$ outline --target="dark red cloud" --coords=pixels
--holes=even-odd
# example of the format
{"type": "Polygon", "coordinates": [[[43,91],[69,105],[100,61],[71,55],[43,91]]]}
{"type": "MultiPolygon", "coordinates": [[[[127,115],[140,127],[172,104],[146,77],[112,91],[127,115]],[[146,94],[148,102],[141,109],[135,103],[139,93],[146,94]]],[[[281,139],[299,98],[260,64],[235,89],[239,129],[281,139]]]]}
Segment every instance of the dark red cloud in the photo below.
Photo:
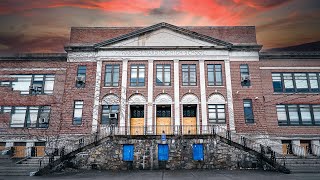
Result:
{"type": "Polygon", "coordinates": [[[32,38],[28,38],[24,35],[22,34],[18,34],[16,35],[0,35],[0,53],[7,53],[28,52],[45,52],[49,53],[52,52],[64,52],[64,44],[66,44],[69,40],[69,38],[67,37],[57,35],[57,36],[48,35],[46,36],[40,36],[32,38]]]}
{"type": "Polygon", "coordinates": [[[243,4],[252,8],[258,9],[260,10],[264,10],[277,7],[278,6],[285,4],[293,0],[234,0],[232,1],[238,4],[243,4]]]}
{"type": "Polygon", "coordinates": [[[87,0],[43,0],[39,1],[33,0],[0,0],[0,14],[18,13],[35,9],[57,8],[64,7],[71,7],[87,9],[92,9],[106,11],[115,12],[138,13],[147,13],[152,9],[160,7],[161,0],[151,0],[153,1],[145,0],[87,0]]]}

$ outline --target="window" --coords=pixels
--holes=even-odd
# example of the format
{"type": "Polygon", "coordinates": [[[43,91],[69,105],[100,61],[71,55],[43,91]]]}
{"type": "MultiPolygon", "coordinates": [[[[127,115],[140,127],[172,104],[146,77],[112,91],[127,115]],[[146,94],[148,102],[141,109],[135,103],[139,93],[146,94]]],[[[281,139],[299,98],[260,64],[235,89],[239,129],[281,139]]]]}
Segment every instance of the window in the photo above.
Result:
{"type": "Polygon", "coordinates": [[[273,83],[274,92],[281,92],[283,91],[282,86],[283,86],[282,83],[281,78],[281,74],[277,73],[273,73],[272,75],[273,83]]]}
{"type": "Polygon", "coordinates": [[[254,119],[252,105],[252,100],[250,99],[246,99],[243,101],[244,107],[244,112],[245,122],[248,123],[254,123],[254,119]]]}
{"type": "Polygon", "coordinates": [[[222,66],[219,64],[212,64],[208,65],[208,85],[211,86],[221,86],[222,84],[222,66]]]}
{"type": "Polygon", "coordinates": [[[131,106],[131,118],[144,118],[144,106],[142,105],[133,105],[135,106],[131,106]]]}
{"type": "Polygon", "coordinates": [[[171,84],[171,78],[170,80],[171,76],[170,77],[171,70],[171,66],[168,64],[159,64],[157,65],[156,66],[156,85],[159,86],[170,86],[171,84]]]}
{"type": "Polygon", "coordinates": [[[185,65],[187,64],[183,65],[182,66],[182,85],[185,86],[196,86],[196,65],[192,64],[188,65],[189,64],[185,65]]]}
{"type": "Polygon", "coordinates": [[[34,94],[32,95],[41,94],[53,94],[54,80],[55,76],[53,75],[48,75],[39,74],[35,75],[9,75],[10,78],[15,78],[15,80],[13,81],[4,81],[0,82],[0,86],[4,86],[11,87],[15,91],[19,91],[23,95],[34,94]]]}
{"type": "Polygon", "coordinates": [[[157,106],[156,116],[159,117],[171,117],[171,106],[161,105],[163,106],[157,106]]]}
{"type": "Polygon", "coordinates": [[[320,125],[320,105],[313,105],[312,108],[313,108],[313,112],[314,124],[316,125],[320,125]]]}
{"type": "Polygon", "coordinates": [[[81,65],[83,66],[78,66],[77,73],[76,82],[76,86],[77,88],[81,88],[85,87],[86,77],[86,66],[81,65]]]}
{"type": "Polygon", "coordinates": [[[105,105],[103,106],[102,107],[102,113],[101,124],[114,125],[118,126],[118,117],[119,109],[119,105],[105,105]]]}
{"type": "Polygon", "coordinates": [[[48,128],[49,122],[50,106],[25,106],[23,107],[13,107],[12,109],[10,127],[19,127],[38,128],[48,128]]]}
{"type": "Polygon", "coordinates": [[[241,84],[243,86],[249,86],[251,85],[250,80],[249,68],[247,64],[241,64],[240,67],[241,84]]]}
{"type": "Polygon", "coordinates": [[[130,86],[144,86],[145,84],[145,65],[131,65],[131,73],[130,86]]]}
{"type": "Polygon", "coordinates": [[[276,106],[277,110],[277,114],[278,120],[279,125],[286,124],[287,124],[287,115],[285,105],[278,105],[276,106]]]}
{"type": "Polygon", "coordinates": [[[319,86],[319,73],[272,73],[272,77],[273,83],[274,92],[280,92],[295,93],[300,92],[304,93],[309,92],[318,92],[320,91],[319,86]]]}
{"type": "Polygon", "coordinates": [[[209,123],[215,124],[218,123],[226,123],[225,112],[225,105],[208,105],[209,121],[209,123]]]}
{"type": "Polygon", "coordinates": [[[299,119],[298,106],[296,105],[288,105],[288,112],[290,124],[294,125],[298,125],[299,123],[299,119]]]}
{"type": "Polygon", "coordinates": [[[83,101],[74,101],[74,109],[73,120],[73,124],[78,125],[82,123],[82,117],[83,105],[83,101]]]}
{"type": "Polygon", "coordinates": [[[119,70],[120,66],[118,65],[106,65],[105,80],[105,86],[113,86],[111,87],[119,86],[119,70]]]}
{"type": "Polygon", "coordinates": [[[320,105],[295,105],[291,104],[289,105],[278,105],[276,106],[277,110],[278,124],[281,125],[320,125],[320,105]]]}
{"type": "Polygon", "coordinates": [[[197,108],[197,106],[195,105],[183,105],[183,117],[196,117],[197,113],[196,114],[197,108]]]}

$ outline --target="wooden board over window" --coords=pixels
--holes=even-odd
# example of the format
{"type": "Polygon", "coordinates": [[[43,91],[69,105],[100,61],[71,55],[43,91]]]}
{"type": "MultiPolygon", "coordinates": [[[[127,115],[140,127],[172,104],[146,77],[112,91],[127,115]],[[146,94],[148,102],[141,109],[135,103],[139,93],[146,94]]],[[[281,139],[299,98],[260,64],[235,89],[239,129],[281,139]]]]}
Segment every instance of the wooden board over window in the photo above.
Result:
{"type": "Polygon", "coordinates": [[[14,142],[14,146],[13,149],[14,147],[14,152],[13,157],[16,158],[24,158],[26,155],[26,143],[24,142],[14,142]]]}
{"type": "Polygon", "coordinates": [[[4,150],[6,145],[6,142],[0,142],[0,151],[4,150]]]}
{"type": "Polygon", "coordinates": [[[144,133],[143,134],[144,130],[144,118],[131,118],[130,121],[131,123],[130,128],[131,126],[130,131],[131,135],[143,135],[144,133]]]}
{"type": "Polygon", "coordinates": [[[45,142],[35,142],[35,149],[36,153],[34,154],[38,157],[42,157],[45,156],[45,142]]]}
{"type": "Polygon", "coordinates": [[[171,118],[169,117],[157,117],[156,124],[157,125],[156,130],[157,135],[161,135],[163,132],[163,130],[165,134],[172,134],[171,118]]]}
{"type": "Polygon", "coordinates": [[[196,134],[196,117],[183,117],[183,134],[196,134]]]}

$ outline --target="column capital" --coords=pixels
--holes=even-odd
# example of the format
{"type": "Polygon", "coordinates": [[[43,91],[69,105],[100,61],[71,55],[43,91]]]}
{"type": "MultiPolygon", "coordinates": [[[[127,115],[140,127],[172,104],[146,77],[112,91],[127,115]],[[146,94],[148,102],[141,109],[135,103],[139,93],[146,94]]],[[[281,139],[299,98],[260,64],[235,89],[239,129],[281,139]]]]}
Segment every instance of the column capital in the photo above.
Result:
{"type": "Polygon", "coordinates": [[[174,61],[173,59],[174,63],[179,63],[179,59],[174,59],[174,61]]]}

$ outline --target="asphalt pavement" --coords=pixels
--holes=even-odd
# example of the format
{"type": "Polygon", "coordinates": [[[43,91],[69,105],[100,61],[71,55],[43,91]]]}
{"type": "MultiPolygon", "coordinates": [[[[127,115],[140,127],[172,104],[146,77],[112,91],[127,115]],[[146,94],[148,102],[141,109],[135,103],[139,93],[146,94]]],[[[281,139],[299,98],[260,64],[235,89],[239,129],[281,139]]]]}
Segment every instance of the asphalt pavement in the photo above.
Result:
{"type": "Polygon", "coordinates": [[[177,170],[173,171],[167,170],[156,170],[126,171],[107,171],[89,170],[91,171],[83,170],[76,171],[57,173],[45,176],[35,176],[31,177],[17,176],[0,176],[0,180],[39,180],[43,179],[48,180],[107,180],[171,180],[284,180],[320,180],[320,174],[310,173],[284,174],[276,172],[265,171],[259,170],[177,170]]]}

